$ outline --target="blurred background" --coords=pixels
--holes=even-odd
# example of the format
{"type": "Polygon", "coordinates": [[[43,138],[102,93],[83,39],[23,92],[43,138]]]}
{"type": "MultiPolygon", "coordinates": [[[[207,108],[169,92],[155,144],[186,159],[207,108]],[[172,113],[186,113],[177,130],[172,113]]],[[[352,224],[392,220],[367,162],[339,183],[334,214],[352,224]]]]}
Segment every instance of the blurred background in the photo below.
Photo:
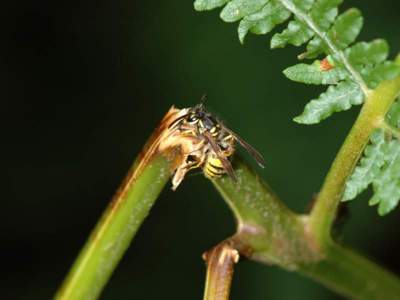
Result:
{"type": "MultiPolygon", "coordinates": [[[[316,126],[300,126],[291,119],[301,113],[307,101],[318,95],[319,88],[298,84],[285,79],[281,72],[285,67],[295,64],[300,47],[269,51],[269,37],[249,35],[244,46],[240,45],[236,32],[236,25],[223,23],[218,16],[218,11],[199,13],[194,11],[192,1],[45,1],[38,2],[8,1],[2,4],[0,58],[3,166],[0,248],[1,263],[0,298],[5,299],[48,299],[52,297],[99,217],[149,135],[170,106],[187,107],[196,104],[205,92],[208,96],[206,106],[263,153],[268,166],[259,172],[289,207],[298,212],[306,212],[313,195],[317,192],[334,157],[357,114],[358,108],[338,114],[316,126]]],[[[188,177],[175,193],[166,187],[102,295],[100,299],[201,299],[206,269],[200,256],[203,252],[234,232],[235,225],[231,213],[209,182],[202,175],[188,177]]],[[[370,192],[365,192],[362,197],[349,205],[350,216],[341,233],[342,240],[393,271],[400,273],[400,227],[399,208],[383,219],[366,202],[370,192]]],[[[279,269],[245,261],[236,267],[231,299],[342,299],[313,281],[279,269]]],[[[346,1],[342,8],[357,6],[366,17],[361,39],[386,38],[392,47],[392,58],[400,49],[399,2],[394,0],[368,1],[346,1]]]]}

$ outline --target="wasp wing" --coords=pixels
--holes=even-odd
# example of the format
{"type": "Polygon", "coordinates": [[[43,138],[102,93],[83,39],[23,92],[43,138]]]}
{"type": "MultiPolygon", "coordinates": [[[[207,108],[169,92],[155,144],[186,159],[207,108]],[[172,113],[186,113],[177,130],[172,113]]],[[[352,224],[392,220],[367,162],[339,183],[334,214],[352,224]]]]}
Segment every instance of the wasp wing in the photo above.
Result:
{"type": "Polygon", "coordinates": [[[223,129],[233,136],[244,149],[254,158],[260,167],[264,168],[265,166],[265,161],[263,157],[255,148],[245,141],[238,135],[230,129],[223,125],[222,124],[223,129]]]}
{"type": "Polygon", "coordinates": [[[219,146],[214,140],[212,136],[211,136],[207,131],[202,134],[206,140],[207,142],[211,147],[213,151],[221,162],[223,166],[223,167],[231,179],[235,182],[237,182],[237,178],[233,168],[230,162],[226,156],[221,155],[221,150],[219,146]]]}

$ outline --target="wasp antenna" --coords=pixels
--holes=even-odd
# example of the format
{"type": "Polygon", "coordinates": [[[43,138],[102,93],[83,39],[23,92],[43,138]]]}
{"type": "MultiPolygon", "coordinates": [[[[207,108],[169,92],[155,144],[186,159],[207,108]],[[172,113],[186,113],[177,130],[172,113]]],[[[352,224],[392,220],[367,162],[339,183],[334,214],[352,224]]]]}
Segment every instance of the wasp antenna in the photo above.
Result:
{"type": "Polygon", "coordinates": [[[200,99],[200,104],[198,105],[202,106],[203,106],[203,105],[207,98],[207,94],[205,92],[200,99]]]}

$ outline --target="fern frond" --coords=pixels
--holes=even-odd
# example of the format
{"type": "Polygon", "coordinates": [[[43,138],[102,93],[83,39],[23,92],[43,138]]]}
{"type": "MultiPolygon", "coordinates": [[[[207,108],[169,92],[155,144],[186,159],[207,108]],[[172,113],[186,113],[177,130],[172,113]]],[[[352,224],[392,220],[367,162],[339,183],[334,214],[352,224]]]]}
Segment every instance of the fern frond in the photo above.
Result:
{"type": "Polygon", "coordinates": [[[374,196],[369,200],[370,205],[379,204],[378,211],[379,215],[385,215],[396,207],[399,201],[400,197],[400,179],[398,175],[400,174],[400,141],[394,140],[387,144],[385,155],[385,164],[378,175],[373,182],[374,196]]]}
{"type": "Polygon", "coordinates": [[[233,0],[228,2],[228,3],[221,12],[220,17],[226,22],[234,22],[239,20],[246,16],[258,11],[269,1],[267,0],[255,0],[249,1],[237,0],[233,0]]]}
{"type": "Polygon", "coordinates": [[[341,81],[347,78],[348,80],[348,73],[342,68],[331,68],[331,64],[328,60],[322,61],[317,60],[310,64],[303,64],[303,63],[295,65],[284,70],[283,72],[285,76],[294,81],[308,84],[323,85],[330,85],[337,84],[341,81]]]}
{"type": "Polygon", "coordinates": [[[194,8],[198,11],[200,11],[211,10],[215,8],[220,7],[227,3],[230,0],[196,0],[194,4],[194,8]]]}
{"type": "Polygon", "coordinates": [[[370,137],[370,143],[366,148],[363,156],[351,177],[347,181],[343,197],[343,201],[347,201],[353,199],[371,184],[374,190],[374,194],[368,203],[371,205],[379,204],[378,211],[379,215],[384,215],[394,209],[399,202],[400,198],[400,130],[400,104],[397,100],[392,106],[386,117],[386,120],[383,127],[376,130],[370,137]]]}
{"type": "Polygon", "coordinates": [[[319,122],[319,121],[328,117],[333,113],[349,109],[353,105],[357,105],[363,103],[363,98],[362,93],[358,85],[352,81],[342,81],[336,85],[331,85],[326,92],[321,94],[318,99],[312,101],[307,104],[303,113],[303,114],[295,118],[294,121],[305,124],[314,124],[319,122]]]}
{"type": "MultiPolygon", "coordinates": [[[[363,18],[359,9],[351,8],[339,14],[339,6],[343,0],[200,0],[195,0],[195,6],[197,10],[211,9],[226,4],[219,15],[226,23],[239,21],[238,32],[240,42],[243,43],[248,33],[265,34],[273,30],[277,25],[288,21],[287,27],[281,32],[273,35],[270,44],[271,48],[281,48],[289,45],[300,46],[305,44],[306,50],[297,57],[301,60],[312,59],[312,64],[300,63],[283,70],[285,76],[294,81],[313,85],[328,85],[327,90],[306,105],[302,114],[294,118],[296,122],[304,124],[316,124],[337,112],[347,110],[356,105],[360,105],[370,93],[370,89],[375,89],[382,81],[392,79],[400,75],[400,65],[388,60],[389,47],[386,41],[379,39],[368,42],[355,42],[363,26],[363,18]]],[[[394,209],[400,198],[400,103],[394,103],[381,127],[370,136],[370,143],[366,148],[363,156],[353,174],[347,181],[343,199],[345,201],[353,199],[371,184],[375,192],[369,203],[379,205],[378,213],[384,214],[394,209]]]]}
{"type": "Polygon", "coordinates": [[[383,129],[378,129],[372,134],[370,139],[370,143],[364,151],[364,157],[360,161],[359,166],[357,166],[353,174],[346,183],[345,191],[343,197],[343,201],[353,200],[354,198],[368,187],[368,185],[372,183],[379,173],[381,168],[384,164],[385,150],[385,134],[383,129]]]}
{"type": "Polygon", "coordinates": [[[396,102],[392,104],[390,111],[388,113],[386,118],[389,125],[394,127],[395,128],[400,128],[400,102],[398,101],[396,101],[396,102]]]}
{"type": "Polygon", "coordinates": [[[338,7],[343,0],[200,0],[196,0],[194,5],[196,10],[206,10],[225,5],[221,12],[220,17],[226,22],[239,22],[238,30],[239,40],[243,43],[246,36],[249,32],[256,34],[265,34],[273,30],[277,25],[292,19],[281,33],[276,33],[271,40],[271,48],[282,48],[289,44],[299,46],[307,43],[305,52],[299,55],[299,59],[315,59],[322,55],[322,59],[317,61],[310,65],[302,63],[286,69],[284,73],[289,79],[308,84],[329,84],[328,91],[306,105],[304,112],[293,120],[300,123],[307,124],[318,123],[335,112],[349,109],[351,106],[361,104],[371,88],[375,88],[381,81],[394,78],[400,74],[400,67],[391,62],[386,61],[388,53],[388,44],[383,40],[375,40],[369,43],[360,42],[353,45],[362,28],[363,22],[363,17],[358,9],[351,8],[339,15],[338,7]],[[329,61],[329,68],[318,68],[318,62],[329,61]]]}
{"type": "Polygon", "coordinates": [[[243,43],[245,37],[249,31],[255,34],[265,34],[271,31],[276,26],[286,21],[292,14],[278,1],[270,1],[259,11],[243,18],[239,24],[238,31],[239,38],[241,43],[243,43]]]}

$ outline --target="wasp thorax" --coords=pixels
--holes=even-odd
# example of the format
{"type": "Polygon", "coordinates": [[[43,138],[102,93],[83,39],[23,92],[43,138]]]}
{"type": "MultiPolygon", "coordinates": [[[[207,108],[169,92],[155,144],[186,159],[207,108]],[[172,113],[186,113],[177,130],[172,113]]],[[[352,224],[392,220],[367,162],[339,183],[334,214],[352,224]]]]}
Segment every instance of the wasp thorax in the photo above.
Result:
{"type": "Polygon", "coordinates": [[[202,105],[198,105],[192,108],[182,109],[168,127],[169,132],[162,144],[166,145],[179,147],[180,151],[180,162],[176,168],[172,182],[174,190],[176,189],[183,179],[188,171],[197,168],[202,168],[205,175],[209,178],[219,177],[226,173],[234,180],[236,180],[236,176],[232,166],[230,160],[235,151],[235,143],[238,141],[257,161],[261,166],[263,162],[262,156],[251,146],[235,134],[220,121],[211,114],[206,111],[202,105]]]}

